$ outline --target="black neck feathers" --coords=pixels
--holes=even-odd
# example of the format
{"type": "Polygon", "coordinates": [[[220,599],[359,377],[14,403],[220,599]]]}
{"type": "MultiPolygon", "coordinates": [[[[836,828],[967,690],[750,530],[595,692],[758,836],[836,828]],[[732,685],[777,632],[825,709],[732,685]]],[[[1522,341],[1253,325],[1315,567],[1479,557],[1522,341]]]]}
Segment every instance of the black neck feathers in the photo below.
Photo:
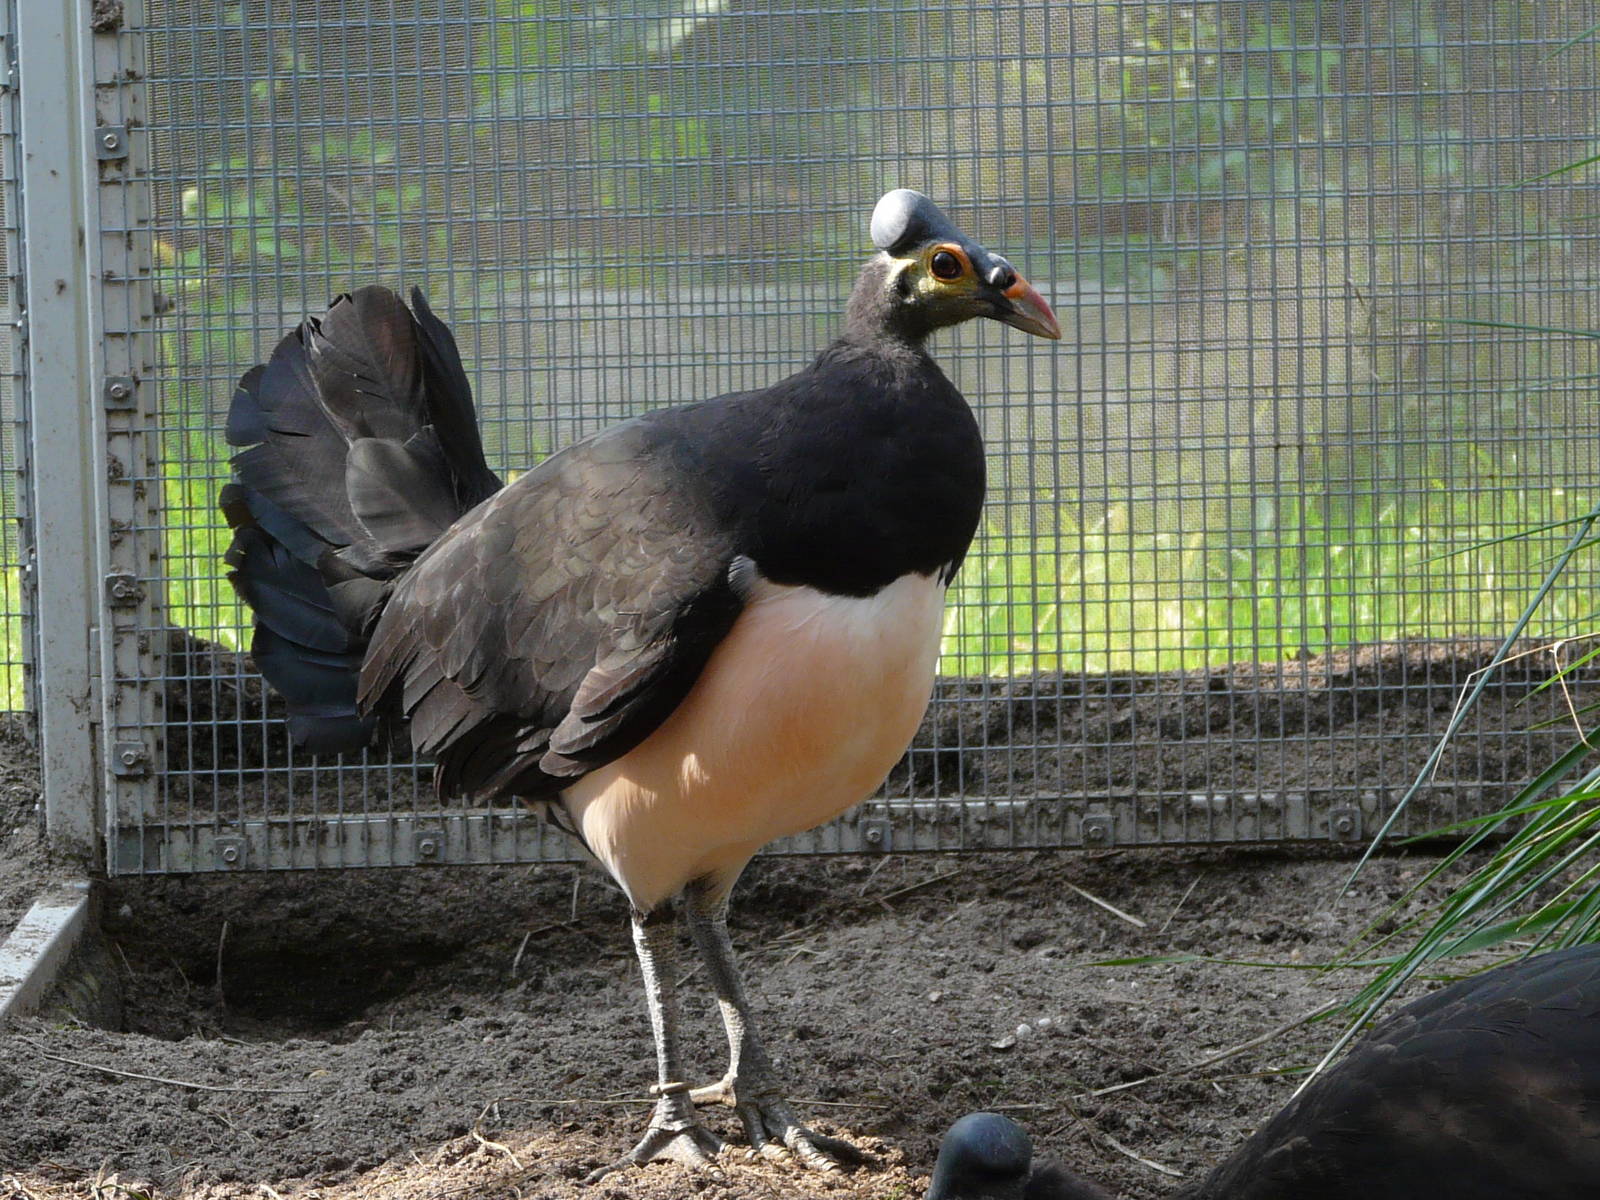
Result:
{"type": "Polygon", "coordinates": [[[734,549],[752,559],[763,575],[776,583],[811,586],[833,594],[869,596],[906,574],[954,573],[974,534],[984,492],[985,461],[979,429],[966,401],[919,345],[883,335],[863,343],[846,333],[804,370],[771,387],[661,414],[682,432],[676,443],[688,457],[683,467],[705,482],[713,510],[735,532],[734,549]]]}

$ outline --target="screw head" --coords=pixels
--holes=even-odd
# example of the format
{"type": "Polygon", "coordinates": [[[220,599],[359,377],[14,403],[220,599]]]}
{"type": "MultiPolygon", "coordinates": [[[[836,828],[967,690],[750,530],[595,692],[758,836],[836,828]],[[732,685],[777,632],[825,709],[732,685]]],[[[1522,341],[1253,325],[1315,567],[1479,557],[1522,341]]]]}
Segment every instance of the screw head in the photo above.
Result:
{"type": "Polygon", "coordinates": [[[1347,815],[1343,815],[1336,818],[1334,827],[1337,832],[1341,834],[1349,834],[1353,832],[1354,826],[1353,819],[1347,815]]]}
{"type": "Polygon", "coordinates": [[[864,840],[871,845],[877,845],[882,843],[883,839],[883,832],[881,828],[874,826],[867,829],[864,834],[864,840]]]}
{"type": "Polygon", "coordinates": [[[119,756],[122,763],[127,766],[133,766],[139,761],[141,756],[137,750],[128,748],[121,751],[119,756]]]}
{"type": "Polygon", "coordinates": [[[437,840],[431,837],[420,839],[417,845],[418,854],[424,857],[433,857],[437,855],[439,851],[439,845],[437,840]]]}
{"type": "Polygon", "coordinates": [[[108,392],[111,398],[118,400],[123,400],[128,398],[132,394],[132,390],[126,382],[118,381],[109,385],[108,392]]]}
{"type": "Polygon", "coordinates": [[[1106,831],[1104,827],[1099,825],[1092,825],[1084,830],[1084,836],[1086,841],[1097,843],[1106,841],[1106,831]]]}
{"type": "Polygon", "coordinates": [[[102,145],[107,149],[115,149],[120,143],[120,139],[117,134],[108,132],[102,136],[101,141],[102,145]]]}
{"type": "Polygon", "coordinates": [[[238,862],[240,855],[238,847],[230,845],[224,848],[221,853],[221,858],[224,863],[232,865],[238,862]]]}

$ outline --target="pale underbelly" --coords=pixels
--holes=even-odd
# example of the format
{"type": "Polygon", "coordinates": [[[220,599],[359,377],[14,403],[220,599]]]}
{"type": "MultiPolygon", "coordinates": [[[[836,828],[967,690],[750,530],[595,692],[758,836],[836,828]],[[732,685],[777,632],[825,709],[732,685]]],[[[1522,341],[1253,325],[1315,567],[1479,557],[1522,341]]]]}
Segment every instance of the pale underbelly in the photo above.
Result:
{"type": "Polygon", "coordinates": [[[768,841],[817,826],[871,795],[904,751],[920,722],[930,695],[942,625],[944,587],[937,578],[911,574],[867,598],[829,596],[811,589],[758,582],[750,601],[680,707],[641,745],[565,790],[561,797],[588,846],[623,887],[636,907],[647,910],[676,894],[691,880],[707,878],[729,887],[749,858],[768,841]]]}

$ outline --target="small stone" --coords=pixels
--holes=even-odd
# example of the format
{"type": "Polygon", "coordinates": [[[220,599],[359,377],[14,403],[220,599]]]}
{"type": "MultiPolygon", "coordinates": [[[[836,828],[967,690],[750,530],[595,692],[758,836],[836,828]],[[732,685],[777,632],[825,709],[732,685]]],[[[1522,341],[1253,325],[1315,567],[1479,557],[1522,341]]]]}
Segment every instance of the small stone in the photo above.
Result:
{"type": "Polygon", "coordinates": [[[1005,1051],[1014,1047],[1017,1042],[1017,1037],[1013,1034],[1008,1034],[995,1041],[990,1044],[991,1048],[998,1051],[1005,1051]]]}
{"type": "Polygon", "coordinates": [[[1034,1024],[1038,1031],[1043,1032],[1048,1032],[1055,1022],[1051,1017],[1045,1016],[1037,1019],[1034,1024]]]}
{"type": "Polygon", "coordinates": [[[929,1003],[938,1003],[943,997],[944,993],[936,990],[928,993],[927,999],[929,1003]]]}
{"type": "Polygon", "coordinates": [[[1015,1032],[1015,1040],[1022,1041],[1032,1037],[1035,1031],[1033,1026],[1024,1022],[1017,1025],[1015,1032]]]}

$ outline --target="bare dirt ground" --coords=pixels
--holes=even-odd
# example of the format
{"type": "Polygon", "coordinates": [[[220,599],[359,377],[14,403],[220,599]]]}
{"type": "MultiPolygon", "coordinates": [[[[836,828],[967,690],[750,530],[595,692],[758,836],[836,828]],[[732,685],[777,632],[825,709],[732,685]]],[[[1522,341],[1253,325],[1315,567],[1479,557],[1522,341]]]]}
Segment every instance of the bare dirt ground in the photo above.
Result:
{"type": "MultiPolygon", "coordinates": [[[[181,880],[109,889],[104,961],[122,984],[119,1031],[84,1025],[66,1007],[0,1035],[0,1186],[0,1196],[137,1195],[204,1200],[281,1197],[846,1197],[877,1200],[920,1196],[939,1132],[960,1113],[984,1107],[1012,1112],[1040,1144],[1131,1197],[1161,1196],[1176,1180],[1131,1156],[1186,1174],[1205,1169],[1286,1099],[1294,1083],[1275,1073],[1310,1063],[1334,1031],[1326,1024],[1300,1029],[1209,1067],[1183,1068],[1313,1011],[1353,982],[1308,971],[1203,964],[1086,967],[1109,956],[1192,953],[1298,965],[1326,958],[1427,866],[1427,858],[1383,858],[1336,904],[1349,860],[1254,853],[1162,852],[757,863],[738,894],[734,930],[758,989],[767,1029],[805,1113],[874,1153],[878,1166],[825,1178],[730,1159],[724,1184],[660,1165],[583,1190],[575,1180],[632,1141],[648,1110],[636,1100],[651,1075],[650,1044],[619,897],[594,874],[567,868],[181,880]],[[1141,930],[1084,897],[1077,888],[1147,922],[1141,930]],[[1177,1068],[1175,1075],[1098,1097],[1090,1093],[1177,1068]]],[[[721,1072],[723,1044],[711,1004],[688,980],[692,1059],[705,1078],[721,1072]]],[[[733,1141],[734,1123],[717,1113],[713,1125],[733,1141]]]]}
{"type": "MultiPolygon", "coordinates": [[[[921,1197],[939,1133],[962,1112],[996,1107],[1020,1119],[1040,1146],[1128,1197],[1157,1197],[1218,1160],[1282,1103],[1337,1031],[1330,1022],[1282,1028],[1354,990],[1354,975],[1305,969],[1334,955],[1436,861],[1425,851],[1374,861],[1341,900],[1349,855],[1217,849],[757,861],[735,894],[733,926],[769,1037],[804,1115],[872,1152],[874,1166],[829,1177],[729,1157],[723,1182],[656,1165],[583,1190],[577,1180],[633,1143],[646,1119],[652,1049],[620,895],[594,870],[567,866],[123,880],[103,888],[103,933],[45,1015],[0,1033],[0,1200],[240,1200],[274,1196],[329,1200],[633,1200],[691,1197],[904,1200],[921,1197]],[[1099,960],[1148,955],[1236,959],[1139,966],[1092,966],[1099,960]],[[1217,1060],[1215,1055],[1279,1030],[1252,1048],[1217,1060]]],[[[1283,667],[1279,687],[1196,672],[1120,698],[1074,702],[1107,729],[1087,743],[1160,775],[1172,742],[1210,734],[1233,754],[1186,759],[1258,779],[1241,738],[1276,713],[1286,741],[1336,729],[1340,740],[1291,757],[1295,786],[1400,785],[1414,772],[1463,679],[1488,651],[1473,645],[1418,658],[1316,661],[1283,667]],[[1427,704],[1401,708],[1399,686],[1421,679],[1427,704]]],[[[37,775],[19,729],[0,727],[0,930],[5,930],[52,872],[36,830],[37,775]]],[[[1533,670],[1494,693],[1453,753],[1469,761],[1456,775],[1514,783],[1571,731],[1508,739],[1501,734],[1560,713],[1553,692],[1529,702],[1533,670]]],[[[685,1039],[697,1077],[720,1075],[726,1051],[712,1004],[690,974],[681,990],[690,1020],[685,1039]]],[[[1032,693],[994,709],[1010,723],[1046,709],[1032,693]]],[[[941,743],[995,747],[1019,734],[1009,725],[979,740],[968,730],[941,743]]],[[[1066,761],[1043,765],[1041,786],[1058,786],[1081,771],[1066,761]]],[[[737,1145],[736,1122],[717,1111],[712,1125],[737,1145]]]]}

